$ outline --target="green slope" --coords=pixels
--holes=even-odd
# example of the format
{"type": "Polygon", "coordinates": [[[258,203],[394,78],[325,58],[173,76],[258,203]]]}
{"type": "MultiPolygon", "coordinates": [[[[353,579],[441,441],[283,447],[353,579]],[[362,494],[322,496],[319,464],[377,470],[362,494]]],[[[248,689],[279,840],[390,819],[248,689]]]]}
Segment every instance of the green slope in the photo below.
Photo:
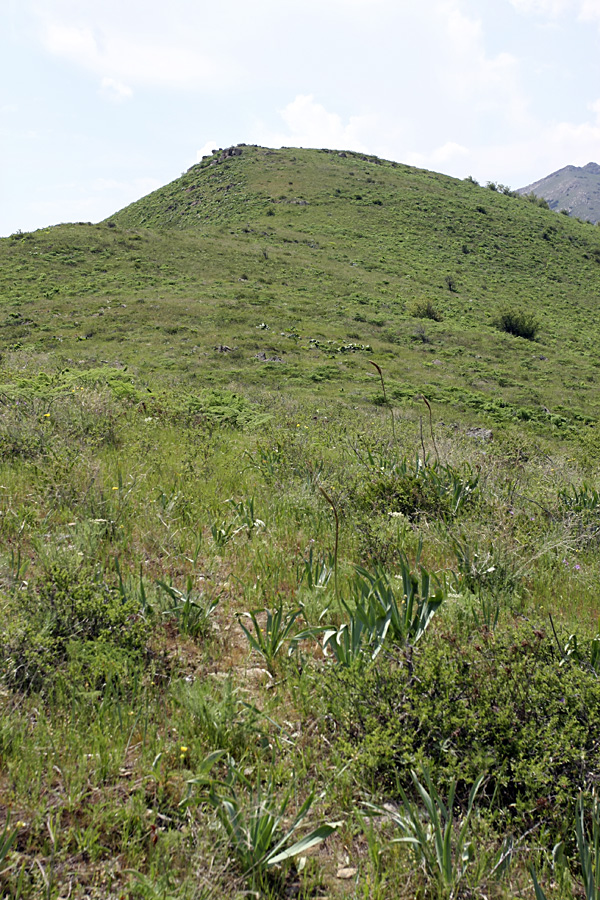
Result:
{"type": "Polygon", "coordinates": [[[574,900],[582,894],[578,848],[599,873],[590,827],[600,828],[595,796],[600,777],[600,640],[598,616],[600,517],[597,362],[600,231],[519,198],[422,171],[349,154],[252,148],[211,160],[99,225],[65,225],[0,241],[0,898],[117,900],[356,897],[390,900],[472,897],[574,900]],[[493,321],[503,306],[540,321],[535,341],[500,331],[493,321]],[[435,804],[438,824],[454,809],[455,821],[424,831],[423,797],[412,771],[435,804]],[[275,853],[309,849],[307,857],[269,867],[275,853]],[[434,853],[441,826],[445,835],[443,872],[434,853]]]}
{"type": "Polygon", "coordinates": [[[382,364],[396,399],[409,399],[421,390],[435,400],[500,418],[528,418],[553,427],[596,419],[600,412],[596,383],[600,278],[600,230],[541,208],[525,200],[437,174],[356,154],[294,149],[271,150],[242,146],[240,155],[214,154],[173,182],[95,226],[61,226],[0,241],[0,333],[13,367],[18,356],[29,366],[50,352],[55,365],[128,364],[141,379],[231,386],[248,391],[274,387],[310,391],[315,397],[350,394],[352,404],[373,401],[372,359],[382,364]],[[503,306],[531,311],[540,323],[535,342],[498,331],[493,322],[503,306]],[[414,316],[427,301],[441,321],[414,316]]]}

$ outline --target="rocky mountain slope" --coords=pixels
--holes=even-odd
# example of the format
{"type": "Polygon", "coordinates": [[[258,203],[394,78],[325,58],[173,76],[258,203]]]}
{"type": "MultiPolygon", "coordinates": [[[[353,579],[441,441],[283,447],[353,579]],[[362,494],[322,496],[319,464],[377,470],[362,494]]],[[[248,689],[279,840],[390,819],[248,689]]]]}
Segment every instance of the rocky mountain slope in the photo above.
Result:
{"type": "Polygon", "coordinates": [[[586,166],[580,167],[569,165],[529,185],[518,190],[519,194],[526,195],[531,193],[546,200],[552,210],[568,213],[570,215],[594,223],[600,222],[600,165],[594,162],[589,162],[586,166]]]}

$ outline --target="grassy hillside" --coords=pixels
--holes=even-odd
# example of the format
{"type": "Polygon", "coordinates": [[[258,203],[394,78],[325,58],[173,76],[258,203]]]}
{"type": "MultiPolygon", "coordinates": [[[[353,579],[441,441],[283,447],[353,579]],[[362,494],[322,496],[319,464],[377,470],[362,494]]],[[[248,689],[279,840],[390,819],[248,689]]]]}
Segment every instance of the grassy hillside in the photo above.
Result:
{"type": "Polygon", "coordinates": [[[454,898],[589,898],[600,866],[594,842],[600,823],[595,797],[600,776],[600,648],[598,600],[600,513],[597,301],[600,294],[600,231],[494,189],[355,154],[242,146],[240,155],[217,152],[174,182],[97,225],[66,225],[0,240],[0,898],[187,900],[257,897],[454,898]]]}
{"type": "Polygon", "coordinates": [[[600,284],[600,232],[499,192],[399,165],[317,151],[272,151],[246,147],[238,158],[200,163],[178,180],[97,226],[63,226],[1,241],[2,338],[23,357],[51,353],[53,365],[97,365],[100,360],[133,366],[135,375],[152,380],[172,373],[173,380],[201,378],[202,384],[306,388],[316,397],[350,390],[358,403],[370,399],[372,378],[368,361],[372,356],[385,366],[391,389],[407,398],[422,390],[436,400],[504,416],[524,416],[542,421],[597,419],[599,393],[595,390],[600,284]],[[504,308],[532,312],[540,325],[534,343],[500,332],[493,324],[504,308]],[[234,353],[214,351],[218,346],[236,347],[234,353]]]}

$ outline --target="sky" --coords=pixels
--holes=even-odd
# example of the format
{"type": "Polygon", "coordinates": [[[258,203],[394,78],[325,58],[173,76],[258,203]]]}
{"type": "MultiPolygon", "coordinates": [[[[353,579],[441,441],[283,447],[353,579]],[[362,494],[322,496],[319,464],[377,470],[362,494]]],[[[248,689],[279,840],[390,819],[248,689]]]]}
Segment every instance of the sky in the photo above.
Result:
{"type": "Polygon", "coordinates": [[[226,0],[0,0],[0,236],[70,221],[98,221],[180,175],[209,151],[243,142],[272,147],[291,146],[355,150],[452,175],[523,187],[566,165],[600,161],[600,0],[226,0]]]}

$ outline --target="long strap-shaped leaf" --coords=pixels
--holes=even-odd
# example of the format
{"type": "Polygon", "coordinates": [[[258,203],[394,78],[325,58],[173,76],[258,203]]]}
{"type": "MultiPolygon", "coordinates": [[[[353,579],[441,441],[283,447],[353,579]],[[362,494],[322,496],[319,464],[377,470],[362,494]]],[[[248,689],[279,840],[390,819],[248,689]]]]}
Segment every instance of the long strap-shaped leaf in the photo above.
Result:
{"type": "Polygon", "coordinates": [[[340,827],[344,823],[341,821],[331,823],[327,823],[315,829],[306,836],[281,853],[268,857],[267,865],[271,866],[284,861],[288,859],[302,854],[312,847],[321,842],[328,837],[340,827]]]}

